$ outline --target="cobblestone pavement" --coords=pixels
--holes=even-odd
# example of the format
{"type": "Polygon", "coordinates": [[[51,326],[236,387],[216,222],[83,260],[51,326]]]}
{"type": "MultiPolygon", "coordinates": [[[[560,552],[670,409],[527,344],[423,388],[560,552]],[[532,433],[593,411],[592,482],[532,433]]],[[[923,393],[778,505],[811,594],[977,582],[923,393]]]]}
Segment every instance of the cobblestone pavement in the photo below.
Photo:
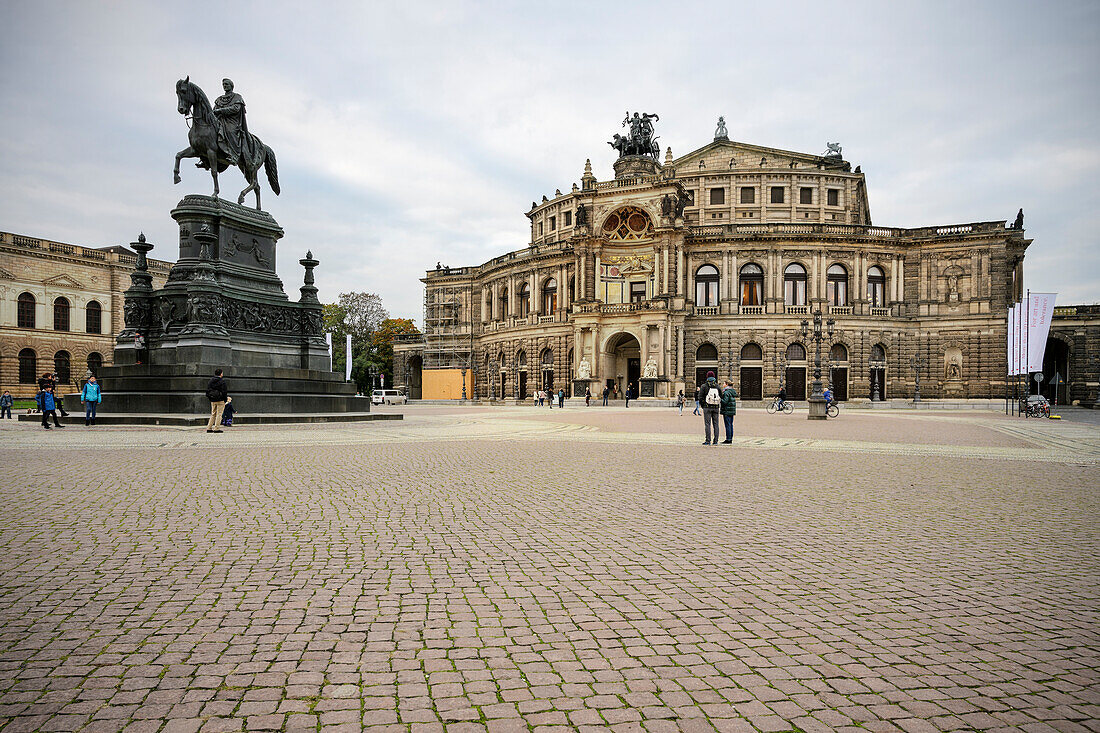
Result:
{"type": "Polygon", "coordinates": [[[769,731],[1100,731],[1100,428],[1087,422],[1020,421],[989,413],[849,413],[824,423],[742,410],[734,446],[699,446],[700,419],[666,410],[540,411],[530,408],[410,408],[402,423],[240,428],[219,436],[187,429],[105,428],[44,431],[30,424],[0,424],[0,731],[175,731],[296,730],[493,731],[769,731]]]}

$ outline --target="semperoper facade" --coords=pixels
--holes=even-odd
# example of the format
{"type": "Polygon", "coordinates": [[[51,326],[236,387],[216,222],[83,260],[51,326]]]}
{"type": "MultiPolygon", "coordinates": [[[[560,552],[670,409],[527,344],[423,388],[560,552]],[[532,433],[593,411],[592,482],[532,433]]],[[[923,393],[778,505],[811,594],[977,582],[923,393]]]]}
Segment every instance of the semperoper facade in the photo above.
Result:
{"type": "Polygon", "coordinates": [[[539,387],[598,396],[606,385],[631,390],[641,398],[672,399],[681,389],[688,395],[709,371],[733,380],[744,400],[760,399],[784,387],[791,398],[806,398],[815,353],[802,325],[818,311],[835,324],[823,349],[823,376],[839,399],[911,398],[918,383],[924,398],[992,398],[1003,396],[1007,307],[1022,295],[1022,265],[1027,246],[1021,210],[1013,222],[995,221],[904,229],[872,225],[865,174],[843,159],[841,145],[829,143],[824,154],[807,154],[730,141],[722,118],[711,143],[676,159],[668,148],[661,163],[653,114],[635,112],[609,144],[619,152],[612,180],[599,181],[587,162],[579,186],[532,204],[530,245],[474,267],[438,267],[425,275],[425,335],[395,347],[395,378],[408,384],[413,398],[527,399],[539,387]]]}

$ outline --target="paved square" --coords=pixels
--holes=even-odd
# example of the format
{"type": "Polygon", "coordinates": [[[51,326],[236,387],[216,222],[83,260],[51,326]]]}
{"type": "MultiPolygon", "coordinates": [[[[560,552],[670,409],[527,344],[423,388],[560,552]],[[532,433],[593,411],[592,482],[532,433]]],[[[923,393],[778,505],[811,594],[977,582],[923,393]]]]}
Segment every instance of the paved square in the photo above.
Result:
{"type": "Polygon", "coordinates": [[[988,413],[891,413],[847,411],[827,423],[741,410],[734,446],[702,447],[700,419],[673,410],[569,407],[562,412],[527,408],[409,409],[403,423],[234,429],[222,436],[181,429],[72,428],[48,433],[32,425],[0,425],[0,731],[120,731],[351,730],[437,731],[617,730],[760,731],[1100,730],[1100,428],[1087,422],[1019,421],[988,413]]]}

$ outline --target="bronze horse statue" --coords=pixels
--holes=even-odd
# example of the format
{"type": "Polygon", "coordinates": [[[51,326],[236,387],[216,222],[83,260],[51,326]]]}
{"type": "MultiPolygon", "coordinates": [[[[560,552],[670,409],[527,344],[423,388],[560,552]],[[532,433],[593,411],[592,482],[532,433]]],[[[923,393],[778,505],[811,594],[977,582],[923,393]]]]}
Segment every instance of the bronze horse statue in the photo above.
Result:
{"type": "Polygon", "coordinates": [[[237,204],[242,204],[248,191],[255,191],[256,209],[260,210],[260,188],[258,182],[258,171],[262,166],[265,170],[271,190],[277,195],[281,194],[274,151],[248,132],[252,143],[249,147],[257,153],[250,157],[243,148],[238,159],[226,148],[222,126],[203,90],[188,78],[176,82],[179,114],[188,116],[191,122],[188,138],[189,146],[175,155],[174,183],[180,183],[179,167],[181,158],[200,158],[195,167],[210,169],[213,180],[215,198],[219,193],[218,174],[232,165],[240,168],[249,185],[239,195],[237,204]]]}

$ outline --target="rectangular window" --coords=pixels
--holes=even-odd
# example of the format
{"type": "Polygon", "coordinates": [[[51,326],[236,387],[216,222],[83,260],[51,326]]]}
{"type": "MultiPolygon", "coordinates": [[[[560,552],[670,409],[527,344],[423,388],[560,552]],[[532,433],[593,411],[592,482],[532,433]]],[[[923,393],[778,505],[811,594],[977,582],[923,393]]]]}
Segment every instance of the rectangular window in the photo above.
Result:
{"type": "Polygon", "coordinates": [[[549,219],[549,227],[551,231],[555,231],[556,229],[556,217],[552,215],[549,219]]]}
{"type": "Polygon", "coordinates": [[[710,205],[724,205],[725,203],[724,188],[712,188],[710,191],[710,205]]]}
{"type": "Polygon", "coordinates": [[[828,189],[827,194],[827,206],[839,206],[839,189],[828,189]]]}
{"type": "Polygon", "coordinates": [[[572,211],[565,211],[563,214],[564,219],[563,224],[564,227],[572,226],[572,211]]]}
{"type": "Polygon", "coordinates": [[[785,201],[785,189],[781,186],[773,186],[771,189],[771,204],[783,204],[785,201]]]}
{"type": "Polygon", "coordinates": [[[786,279],[784,283],[784,288],[785,304],[789,306],[801,306],[806,305],[806,280],[798,279],[786,279]]]}
{"type": "Polygon", "coordinates": [[[740,200],[741,204],[755,204],[755,193],[756,189],[753,187],[742,187],[740,191],[740,200]]]}
{"type": "Polygon", "coordinates": [[[686,190],[688,201],[686,206],[695,206],[695,194],[694,190],[686,190]]]}
{"type": "Polygon", "coordinates": [[[646,282],[630,282],[630,302],[635,303],[640,303],[646,300],[646,282]]]}
{"type": "Polygon", "coordinates": [[[542,237],[543,233],[543,223],[539,221],[538,226],[538,236],[542,237]]]}
{"type": "Polygon", "coordinates": [[[800,204],[813,204],[813,189],[809,187],[800,187],[800,204]]]}

